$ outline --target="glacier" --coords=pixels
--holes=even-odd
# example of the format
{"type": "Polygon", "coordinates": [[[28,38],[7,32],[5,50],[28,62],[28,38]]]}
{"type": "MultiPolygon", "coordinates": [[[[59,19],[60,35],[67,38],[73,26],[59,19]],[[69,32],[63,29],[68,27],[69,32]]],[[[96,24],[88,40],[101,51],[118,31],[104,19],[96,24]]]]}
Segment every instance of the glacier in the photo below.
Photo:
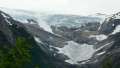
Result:
{"type": "Polygon", "coordinates": [[[57,53],[61,53],[68,56],[70,59],[66,60],[65,61],[72,64],[77,64],[78,61],[82,61],[90,59],[95,51],[96,51],[93,47],[94,45],[83,44],[79,44],[73,41],[69,41],[66,43],[69,43],[62,48],[54,47],[56,48],[60,51],[57,53]]]}

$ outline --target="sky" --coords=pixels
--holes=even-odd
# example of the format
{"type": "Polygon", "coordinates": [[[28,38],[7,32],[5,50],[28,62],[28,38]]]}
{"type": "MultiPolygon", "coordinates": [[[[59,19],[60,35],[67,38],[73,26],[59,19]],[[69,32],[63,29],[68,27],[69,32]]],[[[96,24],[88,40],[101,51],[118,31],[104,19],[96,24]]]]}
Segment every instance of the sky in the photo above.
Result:
{"type": "Polygon", "coordinates": [[[19,9],[32,11],[41,12],[55,13],[60,14],[69,14],[82,15],[86,15],[98,13],[112,14],[120,11],[120,0],[0,0],[0,7],[2,7],[14,9],[19,9]]]}

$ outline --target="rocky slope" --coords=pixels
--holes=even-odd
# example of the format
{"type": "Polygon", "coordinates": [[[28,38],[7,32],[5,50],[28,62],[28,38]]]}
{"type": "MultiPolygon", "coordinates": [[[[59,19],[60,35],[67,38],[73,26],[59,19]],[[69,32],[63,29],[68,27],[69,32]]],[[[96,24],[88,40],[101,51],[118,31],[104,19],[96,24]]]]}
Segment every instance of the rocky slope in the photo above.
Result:
{"type": "Polygon", "coordinates": [[[119,57],[120,57],[119,55],[120,51],[119,52],[119,47],[120,37],[119,39],[120,34],[120,30],[119,23],[120,25],[119,21],[120,23],[119,13],[117,13],[113,15],[108,18],[106,18],[106,19],[101,26],[100,30],[99,31],[100,34],[104,34],[108,36],[106,39],[96,44],[97,50],[92,57],[87,63],[86,65],[86,62],[84,66],[83,64],[83,68],[119,68],[119,63],[120,65],[119,59],[120,61],[119,57]]]}
{"type": "Polygon", "coordinates": [[[27,39],[34,46],[31,50],[32,56],[32,64],[28,67],[34,68],[35,63],[36,64],[41,66],[41,68],[119,68],[119,63],[120,65],[119,58],[119,47],[120,37],[119,39],[120,34],[120,30],[119,21],[120,23],[119,13],[113,15],[108,18],[105,19],[105,21],[99,17],[88,16],[88,17],[81,16],[67,15],[55,15],[41,16],[43,17],[36,16],[32,13],[24,12],[17,12],[13,10],[10,10],[12,11],[6,9],[0,12],[0,44],[3,45],[8,45],[8,43],[11,47],[15,46],[17,36],[18,37],[23,37],[27,39]],[[103,22],[102,24],[101,21],[103,21],[103,22]]]}

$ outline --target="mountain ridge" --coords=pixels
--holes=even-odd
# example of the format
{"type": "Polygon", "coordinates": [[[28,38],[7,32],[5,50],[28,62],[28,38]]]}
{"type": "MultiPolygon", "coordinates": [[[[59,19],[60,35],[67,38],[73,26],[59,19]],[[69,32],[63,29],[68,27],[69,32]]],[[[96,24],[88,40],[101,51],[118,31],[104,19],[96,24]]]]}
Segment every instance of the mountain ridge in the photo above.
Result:
{"type": "MultiPolygon", "coordinates": [[[[41,27],[42,24],[47,22],[39,21],[38,21],[32,17],[27,19],[25,17],[25,21],[26,19],[28,23],[25,23],[21,21],[19,21],[15,19],[10,15],[9,15],[3,11],[1,11],[0,14],[0,38],[0,44],[4,44],[6,43],[12,45],[12,46],[15,45],[16,41],[16,37],[21,36],[30,41],[33,46],[33,49],[31,50],[33,59],[32,58],[32,63],[33,65],[31,65],[27,68],[34,68],[35,63],[36,64],[37,64],[44,68],[119,68],[119,66],[120,62],[118,61],[120,56],[119,55],[120,51],[119,50],[119,44],[120,40],[119,38],[120,34],[119,27],[118,27],[120,24],[120,20],[118,17],[117,19],[113,17],[112,19],[105,19],[102,24],[101,22],[100,24],[101,20],[97,22],[88,22],[84,21],[85,23],[81,26],[77,27],[75,26],[68,28],[70,27],[64,26],[59,26],[59,27],[55,25],[49,26],[51,25],[47,24],[52,31],[47,31],[45,28],[47,27],[43,26],[41,27]],[[88,55],[87,56],[87,57],[84,56],[88,55]],[[100,29],[98,28],[101,27],[100,29]]],[[[49,19],[54,21],[50,21],[52,22],[58,23],[53,20],[61,21],[61,19],[53,18],[51,15],[49,19]]],[[[69,20],[72,19],[76,20],[76,17],[71,17],[70,15],[70,18],[62,15],[61,18],[65,18],[69,20]]],[[[68,23],[70,22],[63,21],[63,23],[68,23]]],[[[77,20],[82,19],[77,16],[78,17],[77,20]]],[[[77,21],[73,21],[72,26],[74,22],[75,24],[76,22],[77,21]]],[[[118,16],[120,15],[116,14],[114,15],[118,15],[118,16]]],[[[57,18],[59,16],[58,14],[57,18]]]]}

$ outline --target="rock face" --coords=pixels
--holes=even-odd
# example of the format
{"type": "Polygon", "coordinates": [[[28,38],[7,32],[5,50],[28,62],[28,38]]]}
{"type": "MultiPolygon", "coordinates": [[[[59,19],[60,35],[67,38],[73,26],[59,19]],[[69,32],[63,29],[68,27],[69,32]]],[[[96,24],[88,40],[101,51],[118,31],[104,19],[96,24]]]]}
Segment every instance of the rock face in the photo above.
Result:
{"type": "Polygon", "coordinates": [[[106,19],[102,25],[101,24],[101,29],[98,31],[102,34],[104,34],[108,36],[108,38],[103,41],[102,41],[96,44],[98,45],[95,46],[99,46],[98,49],[98,51],[96,51],[90,61],[86,64],[81,67],[86,68],[119,68],[119,63],[120,65],[119,59],[120,61],[119,56],[120,58],[119,53],[120,53],[119,48],[119,44],[120,40],[119,35],[120,37],[120,31],[118,27],[120,23],[120,21],[118,13],[116,14],[115,14],[112,16],[106,19]]]}
{"type": "Polygon", "coordinates": [[[2,11],[0,11],[0,45],[2,45],[9,44],[11,48],[12,47],[15,46],[16,38],[16,37],[21,36],[25,38],[30,41],[34,45],[31,51],[32,53],[32,65],[28,65],[30,66],[27,68],[34,68],[34,64],[42,65],[41,66],[41,68],[120,68],[119,66],[120,62],[119,63],[120,57],[119,53],[120,53],[119,47],[120,43],[120,27],[119,29],[120,22],[119,13],[115,14],[112,16],[108,18],[107,17],[103,23],[102,24],[100,19],[95,17],[86,17],[58,15],[54,15],[46,17],[46,19],[42,20],[35,17],[29,17],[33,15],[30,15],[28,16],[20,15],[21,17],[17,16],[11,16],[6,13],[5,13],[2,11]],[[23,16],[24,17],[24,21],[20,19],[18,19],[22,17],[23,16]],[[49,30],[48,30],[44,27],[43,26],[49,27],[49,30]],[[82,24],[80,23],[83,22],[82,24]],[[48,31],[51,30],[53,31],[48,31]],[[44,22],[44,26],[43,24],[44,22]]]}
{"type": "MultiPolygon", "coordinates": [[[[56,45],[61,43],[62,41],[66,40],[68,40],[61,37],[57,36],[43,30],[43,29],[36,27],[39,25],[36,25],[24,24],[20,22],[15,20],[10,16],[2,11],[0,11],[0,43],[1,47],[8,47],[6,48],[14,47],[16,42],[16,38],[19,37],[23,37],[29,41],[30,41],[30,42],[33,46],[31,51],[32,55],[32,64],[27,67],[30,68],[34,68],[36,64],[41,66],[43,68],[60,68],[58,67],[64,68],[62,67],[69,68],[74,67],[74,65],[71,65],[62,61],[62,58],[60,58],[54,57],[52,53],[54,53],[50,51],[49,48],[48,44],[54,44],[55,47],[56,45]],[[39,37],[45,42],[47,43],[42,44],[44,43],[37,43],[37,42],[36,38],[39,37]],[[58,41],[54,40],[51,41],[51,39],[48,39],[48,41],[44,40],[50,37],[52,36],[54,38],[58,39],[58,41]],[[11,45],[9,46],[1,46],[3,45],[11,45]],[[61,42],[59,42],[60,40],[61,42]],[[32,27],[34,28],[31,28],[32,27]],[[34,31],[31,31],[32,30],[34,31]]],[[[61,54],[60,56],[62,56],[61,54]]]]}
{"type": "Polygon", "coordinates": [[[1,43],[5,41],[5,40],[11,43],[12,44],[14,42],[12,37],[13,37],[10,29],[9,28],[9,24],[7,22],[9,18],[9,16],[1,11],[0,12],[0,22],[1,20],[0,25],[1,36],[1,40],[2,42],[1,43]],[[2,17],[5,16],[7,17],[2,17]],[[2,37],[3,37],[3,38],[2,39],[2,37]],[[7,38],[4,38],[5,37],[7,38]]]}

